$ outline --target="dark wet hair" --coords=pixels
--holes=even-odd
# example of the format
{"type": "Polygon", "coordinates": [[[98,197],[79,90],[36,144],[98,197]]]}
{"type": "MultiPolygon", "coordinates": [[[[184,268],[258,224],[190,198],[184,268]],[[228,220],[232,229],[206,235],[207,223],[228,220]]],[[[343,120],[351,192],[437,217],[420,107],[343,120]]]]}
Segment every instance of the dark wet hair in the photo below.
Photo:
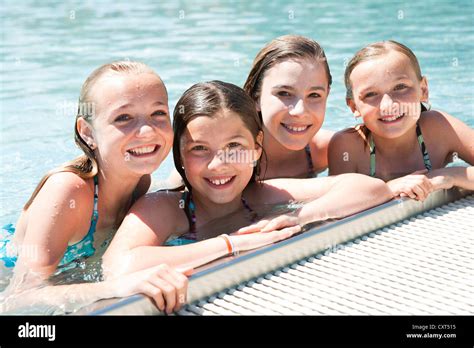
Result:
{"type": "MultiPolygon", "coordinates": [[[[261,120],[256,111],[255,105],[253,101],[245,92],[242,88],[232,84],[220,81],[209,81],[195,84],[185,91],[177,103],[173,115],[173,129],[174,133],[173,150],[173,156],[176,169],[180,174],[187,188],[191,191],[192,187],[187,179],[182,163],[180,150],[181,146],[181,140],[189,122],[198,116],[215,117],[219,112],[227,110],[232,112],[239,116],[256,141],[257,145],[263,149],[262,144],[257,143],[257,136],[263,129],[261,120]]],[[[252,175],[251,182],[256,181],[260,170],[260,160],[258,160],[252,175]]]]}

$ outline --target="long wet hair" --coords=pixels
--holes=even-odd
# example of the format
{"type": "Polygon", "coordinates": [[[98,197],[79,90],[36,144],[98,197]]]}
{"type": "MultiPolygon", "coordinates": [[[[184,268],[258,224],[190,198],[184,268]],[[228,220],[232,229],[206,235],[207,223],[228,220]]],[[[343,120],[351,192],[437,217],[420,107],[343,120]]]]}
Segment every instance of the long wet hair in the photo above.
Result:
{"type": "Polygon", "coordinates": [[[77,175],[83,179],[88,179],[93,177],[99,172],[98,163],[94,151],[80,135],[77,126],[79,118],[81,118],[88,122],[92,128],[95,115],[95,102],[91,92],[92,88],[103,75],[110,73],[151,73],[156,74],[153,70],[144,63],[133,61],[118,61],[105,64],[93,71],[88,77],[82,86],[78,103],[78,110],[75,118],[74,131],[74,137],[76,145],[84,152],[84,154],[51,170],[45,174],[24,206],[22,210],[27,210],[47,180],[54,174],[61,172],[71,172],[77,175]]]}
{"type": "MultiPolygon", "coordinates": [[[[251,98],[247,95],[243,89],[233,84],[220,81],[209,81],[195,84],[185,91],[177,103],[173,115],[173,129],[174,133],[173,150],[173,155],[175,167],[181,176],[188,190],[192,192],[192,188],[187,178],[183,167],[181,155],[181,140],[189,122],[199,116],[204,116],[212,118],[216,117],[221,111],[231,111],[240,117],[246,127],[251,133],[257,145],[263,150],[262,144],[258,143],[257,138],[258,134],[263,131],[262,122],[256,111],[255,105],[251,98]]],[[[252,177],[250,182],[255,182],[260,173],[260,158],[255,165],[253,172],[252,177]]]]}

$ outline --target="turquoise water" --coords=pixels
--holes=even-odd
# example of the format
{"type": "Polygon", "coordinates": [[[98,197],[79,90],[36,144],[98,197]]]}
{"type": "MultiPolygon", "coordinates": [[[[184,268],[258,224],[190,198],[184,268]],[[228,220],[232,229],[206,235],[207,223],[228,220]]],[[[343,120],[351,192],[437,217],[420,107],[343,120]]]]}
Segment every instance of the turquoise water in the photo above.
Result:
{"type": "MultiPolygon", "coordinates": [[[[170,95],[170,108],[174,106],[181,93],[192,84],[204,80],[218,79],[242,85],[255,55],[265,43],[278,36],[290,33],[306,35],[320,42],[326,51],[334,79],[324,127],[337,130],[356,123],[344,103],[343,69],[345,64],[356,50],[371,42],[386,39],[395,39],[411,47],[419,58],[423,73],[428,76],[432,106],[447,111],[474,127],[473,91],[474,81],[474,1],[382,1],[378,2],[364,1],[348,4],[344,1],[273,1],[268,3],[253,1],[135,1],[131,4],[114,1],[70,1],[38,1],[3,1],[0,10],[1,33],[0,150],[0,224],[15,222],[24,203],[43,174],[48,170],[80,154],[73,141],[73,127],[76,102],[82,82],[93,69],[106,62],[127,58],[146,62],[162,76],[170,95]]],[[[165,179],[173,166],[171,155],[154,175],[156,179],[165,179]]]]}

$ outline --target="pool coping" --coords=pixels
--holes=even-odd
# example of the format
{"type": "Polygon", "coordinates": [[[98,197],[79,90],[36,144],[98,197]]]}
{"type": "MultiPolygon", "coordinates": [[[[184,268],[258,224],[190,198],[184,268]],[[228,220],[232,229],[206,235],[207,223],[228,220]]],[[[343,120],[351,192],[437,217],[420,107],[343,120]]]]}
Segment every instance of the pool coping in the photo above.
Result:
{"type": "MultiPolygon", "coordinates": [[[[454,188],[449,190],[442,190],[432,193],[425,201],[421,202],[406,198],[396,199],[354,215],[313,228],[291,238],[241,255],[212,262],[211,266],[204,266],[189,278],[187,303],[191,303],[264,274],[320,252],[335,248],[339,245],[386,226],[414,216],[426,211],[454,201],[473,193],[473,191],[454,188]]],[[[102,300],[85,307],[73,314],[77,315],[162,315],[149,298],[143,295],[135,295],[127,298],[102,300]]]]}

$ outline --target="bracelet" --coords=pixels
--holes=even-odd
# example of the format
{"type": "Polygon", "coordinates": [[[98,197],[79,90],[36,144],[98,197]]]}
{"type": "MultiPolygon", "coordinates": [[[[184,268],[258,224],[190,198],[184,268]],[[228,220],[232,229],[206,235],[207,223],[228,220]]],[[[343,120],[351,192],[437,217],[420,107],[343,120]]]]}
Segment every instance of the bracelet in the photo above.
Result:
{"type": "Polygon", "coordinates": [[[222,235],[217,236],[222,238],[225,240],[227,247],[228,255],[235,255],[239,253],[236,251],[235,250],[234,244],[232,242],[231,237],[226,234],[222,234],[222,235]]]}

